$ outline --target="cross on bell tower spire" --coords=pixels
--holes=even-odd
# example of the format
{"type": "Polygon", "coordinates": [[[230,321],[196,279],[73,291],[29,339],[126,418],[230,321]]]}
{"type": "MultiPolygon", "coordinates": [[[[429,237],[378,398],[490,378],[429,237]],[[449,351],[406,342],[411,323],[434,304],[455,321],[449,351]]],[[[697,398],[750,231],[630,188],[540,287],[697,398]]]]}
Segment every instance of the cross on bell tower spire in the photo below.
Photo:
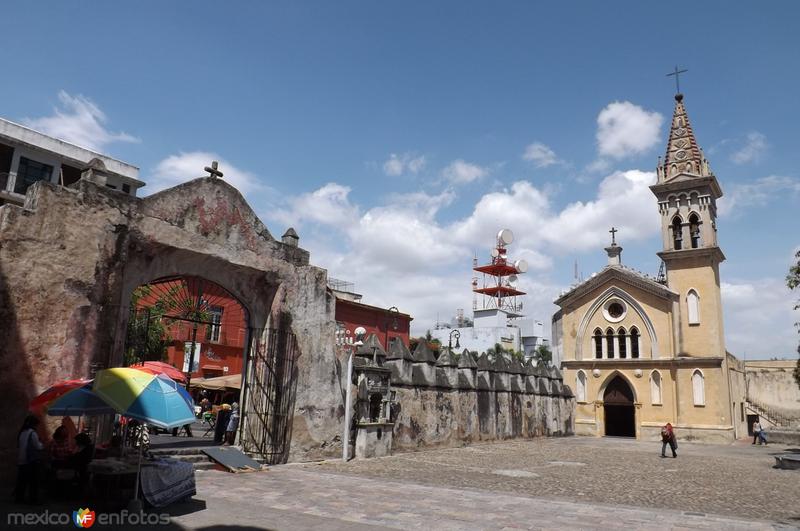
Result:
{"type": "Polygon", "coordinates": [[[676,64],[674,71],[665,76],[668,77],[674,76],[676,84],[676,98],[679,102],[682,97],[680,90],[679,83],[679,74],[688,72],[688,69],[679,70],[678,66],[676,64]],[[680,95],[680,99],[679,98],[680,95]]]}

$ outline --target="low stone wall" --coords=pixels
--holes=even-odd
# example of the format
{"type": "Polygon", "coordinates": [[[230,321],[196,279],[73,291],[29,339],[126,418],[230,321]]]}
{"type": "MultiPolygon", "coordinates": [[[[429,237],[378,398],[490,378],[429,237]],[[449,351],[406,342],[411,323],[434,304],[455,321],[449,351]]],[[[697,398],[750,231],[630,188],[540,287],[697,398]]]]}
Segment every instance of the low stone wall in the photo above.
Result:
{"type": "Polygon", "coordinates": [[[466,351],[457,357],[446,351],[436,360],[424,345],[411,355],[406,348],[394,343],[384,365],[392,370],[392,384],[398,409],[394,431],[394,450],[409,450],[423,447],[456,446],[475,441],[497,440],[522,437],[574,435],[574,398],[570,388],[564,385],[558,368],[520,362],[501,355],[491,362],[485,354],[476,359],[466,351]]]}
{"type": "Polygon", "coordinates": [[[766,436],[768,443],[776,443],[788,445],[796,445],[800,446],[800,429],[780,429],[777,428],[766,430],[766,436]]]}

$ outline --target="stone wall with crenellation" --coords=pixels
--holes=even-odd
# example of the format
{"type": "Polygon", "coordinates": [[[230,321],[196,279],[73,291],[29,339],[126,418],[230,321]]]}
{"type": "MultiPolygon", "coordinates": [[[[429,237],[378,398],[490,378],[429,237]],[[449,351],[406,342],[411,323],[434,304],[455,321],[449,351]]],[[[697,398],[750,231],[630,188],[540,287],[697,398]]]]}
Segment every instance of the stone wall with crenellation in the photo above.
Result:
{"type": "Polygon", "coordinates": [[[470,442],[546,436],[574,435],[574,397],[569,387],[564,385],[561,373],[556,367],[519,361],[502,355],[490,359],[486,354],[475,357],[466,350],[458,357],[445,349],[437,360],[426,344],[421,341],[412,355],[401,342],[393,342],[384,365],[391,369],[397,414],[394,430],[394,449],[400,451],[428,447],[459,446],[470,442]]]}

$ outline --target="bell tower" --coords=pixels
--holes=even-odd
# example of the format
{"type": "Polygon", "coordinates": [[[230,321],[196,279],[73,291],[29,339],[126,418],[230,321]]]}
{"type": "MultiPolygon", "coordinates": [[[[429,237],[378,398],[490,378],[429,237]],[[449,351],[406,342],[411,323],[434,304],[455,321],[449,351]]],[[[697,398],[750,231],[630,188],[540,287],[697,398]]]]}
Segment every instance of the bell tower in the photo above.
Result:
{"type": "Polygon", "coordinates": [[[677,356],[725,357],[725,351],[720,290],[719,265],[725,258],[718,245],[717,232],[717,201],[723,194],[718,182],[696,141],[683,101],[683,95],[679,93],[675,95],[675,105],[664,159],[659,158],[656,183],[650,187],[657,199],[661,218],[663,250],[657,254],[666,263],[667,285],[681,296],[673,309],[676,352],[677,356]]]}

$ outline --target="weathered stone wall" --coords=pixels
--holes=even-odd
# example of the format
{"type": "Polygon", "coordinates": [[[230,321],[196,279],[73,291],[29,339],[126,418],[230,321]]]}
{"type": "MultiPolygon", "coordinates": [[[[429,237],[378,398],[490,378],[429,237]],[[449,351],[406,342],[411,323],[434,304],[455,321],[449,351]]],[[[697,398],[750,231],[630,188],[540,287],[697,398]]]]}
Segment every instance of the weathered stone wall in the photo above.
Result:
{"type": "Polygon", "coordinates": [[[342,450],[331,447],[339,438],[343,411],[334,345],[333,299],[326,292],[326,271],[309,265],[308,252],[275,240],[235,188],[220,180],[204,177],[144,198],[131,197],[81,179],[72,189],[39,182],[29,189],[24,207],[0,206],[0,352],[0,386],[6,393],[6,417],[0,428],[0,463],[13,468],[16,434],[31,398],[57,380],[91,376],[91,367],[115,366],[121,364],[131,291],[137,286],[168,275],[196,275],[221,285],[237,297],[247,311],[249,327],[254,331],[269,327],[291,330],[298,339],[297,386],[289,458],[296,460],[335,455],[342,450]]]}
{"type": "Polygon", "coordinates": [[[754,360],[746,362],[746,373],[748,398],[755,402],[771,409],[788,418],[793,419],[795,424],[800,426],[800,390],[793,376],[793,371],[796,365],[796,361],[784,360],[754,360]]]}
{"type": "Polygon", "coordinates": [[[399,409],[394,430],[394,446],[396,451],[435,446],[455,446],[470,442],[524,437],[574,435],[574,400],[570,388],[564,385],[558,368],[524,363],[501,356],[491,363],[485,354],[476,359],[466,351],[457,358],[446,351],[436,361],[423,344],[412,355],[396,341],[390,349],[385,365],[392,370],[392,386],[399,409]]]}

